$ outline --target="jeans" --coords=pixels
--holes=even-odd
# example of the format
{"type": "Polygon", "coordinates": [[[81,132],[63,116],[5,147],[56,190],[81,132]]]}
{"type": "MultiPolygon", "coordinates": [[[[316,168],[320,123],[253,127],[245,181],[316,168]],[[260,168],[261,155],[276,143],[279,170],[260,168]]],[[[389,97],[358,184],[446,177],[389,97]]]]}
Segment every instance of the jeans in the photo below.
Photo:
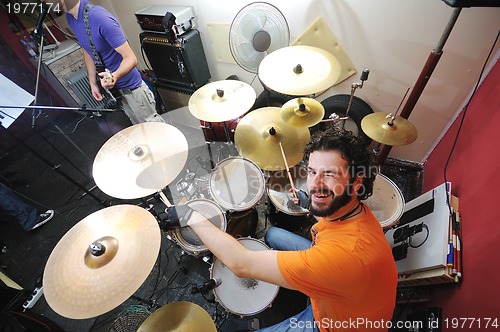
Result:
{"type": "Polygon", "coordinates": [[[276,227],[272,227],[265,233],[265,242],[273,249],[283,251],[288,251],[305,250],[311,248],[311,241],[301,236],[284,229],[276,227]]]}
{"type": "MultiPolygon", "coordinates": [[[[311,247],[311,241],[303,237],[281,228],[275,227],[271,227],[267,232],[265,236],[265,240],[268,245],[275,250],[288,251],[305,250],[311,247]]],[[[272,326],[257,330],[257,331],[268,332],[274,331],[277,332],[295,331],[312,332],[320,331],[314,323],[314,319],[311,304],[304,311],[279,323],[272,326]]]]}
{"type": "Polygon", "coordinates": [[[298,314],[294,316],[289,318],[282,322],[269,327],[257,330],[255,331],[262,332],[286,332],[290,331],[297,332],[301,331],[304,332],[319,332],[318,327],[314,323],[314,319],[311,304],[305,310],[298,314]]]}
{"type": "Polygon", "coordinates": [[[36,208],[23,202],[10,188],[1,183],[0,184],[0,211],[2,215],[6,215],[12,217],[16,219],[24,230],[27,231],[31,230],[34,225],[38,222],[39,215],[36,208]]]}

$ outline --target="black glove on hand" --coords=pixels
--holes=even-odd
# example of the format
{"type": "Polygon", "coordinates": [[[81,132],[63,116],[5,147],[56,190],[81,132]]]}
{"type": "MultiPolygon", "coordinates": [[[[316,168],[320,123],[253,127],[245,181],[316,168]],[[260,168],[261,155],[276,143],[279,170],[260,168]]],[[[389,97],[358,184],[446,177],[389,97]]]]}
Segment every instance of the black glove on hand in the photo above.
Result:
{"type": "Polygon", "coordinates": [[[166,211],[167,213],[167,223],[166,225],[168,229],[180,227],[186,227],[188,221],[191,216],[193,209],[186,205],[182,205],[178,206],[174,206],[168,207],[166,211]]]}
{"type": "Polygon", "coordinates": [[[307,209],[308,209],[309,205],[309,200],[308,195],[305,191],[301,190],[298,190],[296,193],[299,200],[299,204],[302,208],[307,209]]]}

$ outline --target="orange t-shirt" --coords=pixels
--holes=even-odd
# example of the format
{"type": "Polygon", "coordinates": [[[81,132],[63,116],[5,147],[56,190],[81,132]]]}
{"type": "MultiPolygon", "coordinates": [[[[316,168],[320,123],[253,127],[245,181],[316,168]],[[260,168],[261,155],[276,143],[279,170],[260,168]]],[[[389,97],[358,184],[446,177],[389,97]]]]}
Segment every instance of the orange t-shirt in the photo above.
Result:
{"type": "Polygon", "coordinates": [[[321,331],[362,331],[387,330],[395,307],[397,280],[397,271],[390,247],[384,235],[380,224],[370,210],[365,205],[366,215],[339,222],[330,222],[321,218],[311,229],[313,244],[310,249],[301,251],[278,251],[278,263],[280,271],[288,282],[298,290],[310,297],[316,323],[321,331]]]}

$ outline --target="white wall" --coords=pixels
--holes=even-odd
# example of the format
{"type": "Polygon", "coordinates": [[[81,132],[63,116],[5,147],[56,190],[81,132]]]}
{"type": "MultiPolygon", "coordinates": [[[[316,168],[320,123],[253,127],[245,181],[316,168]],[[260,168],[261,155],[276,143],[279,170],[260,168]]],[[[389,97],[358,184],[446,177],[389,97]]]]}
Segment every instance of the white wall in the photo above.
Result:
{"type": "MultiPolygon", "coordinates": [[[[452,15],[453,9],[440,0],[379,0],[375,1],[357,0],[274,0],[268,1],[282,11],[290,27],[291,43],[318,18],[322,16],[359,72],[316,98],[320,101],[334,94],[349,94],[352,83],[359,81],[359,73],[367,66],[370,70],[370,76],[363,88],[357,90],[356,96],[364,100],[377,112],[395,112],[408,88],[413,87],[431,51],[436,47],[452,15]]],[[[500,28],[500,8],[463,8],[443,49],[443,54],[423,93],[409,119],[417,128],[419,135],[415,142],[406,146],[394,147],[389,156],[412,161],[424,162],[444,130],[460,109],[473,88],[490,49],[500,28]]],[[[211,41],[207,26],[211,23],[223,23],[230,24],[239,10],[253,1],[233,0],[181,0],[173,1],[147,0],[143,1],[129,0],[98,0],[94,3],[104,6],[117,16],[137,56],[141,57],[139,38],[140,28],[136,21],[134,13],[150,5],[173,5],[192,6],[197,18],[197,27],[201,34],[213,81],[223,79],[235,73],[241,80],[253,85],[258,95],[263,90],[258,79],[235,64],[216,62],[212,45],[220,45],[220,41],[211,41]]],[[[141,69],[146,68],[142,59],[139,65],[141,69]]],[[[470,119],[467,121],[481,121],[484,119],[470,119]]]]}

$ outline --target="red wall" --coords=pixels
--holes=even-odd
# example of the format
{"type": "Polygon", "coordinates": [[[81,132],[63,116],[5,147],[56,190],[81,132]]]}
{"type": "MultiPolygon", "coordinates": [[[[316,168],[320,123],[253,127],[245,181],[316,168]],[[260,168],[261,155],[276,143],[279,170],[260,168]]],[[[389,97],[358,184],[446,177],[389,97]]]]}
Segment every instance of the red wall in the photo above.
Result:
{"type": "MultiPolygon", "coordinates": [[[[500,216],[496,210],[500,204],[500,62],[499,60],[480,86],[469,104],[460,134],[449,164],[446,177],[452,183],[452,193],[459,197],[459,208],[462,218],[463,268],[463,279],[459,285],[434,286],[431,290],[431,301],[427,307],[440,306],[443,310],[443,318],[498,318],[498,328],[493,330],[498,331],[500,327],[500,287],[498,283],[500,274],[500,216]]],[[[423,193],[444,182],[444,167],[451,150],[463,113],[462,112],[428,159],[424,168],[424,184],[423,193]]],[[[475,321],[470,331],[487,331],[475,321]]],[[[451,324],[443,324],[443,331],[458,331],[451,328],[451,324]]]]}

